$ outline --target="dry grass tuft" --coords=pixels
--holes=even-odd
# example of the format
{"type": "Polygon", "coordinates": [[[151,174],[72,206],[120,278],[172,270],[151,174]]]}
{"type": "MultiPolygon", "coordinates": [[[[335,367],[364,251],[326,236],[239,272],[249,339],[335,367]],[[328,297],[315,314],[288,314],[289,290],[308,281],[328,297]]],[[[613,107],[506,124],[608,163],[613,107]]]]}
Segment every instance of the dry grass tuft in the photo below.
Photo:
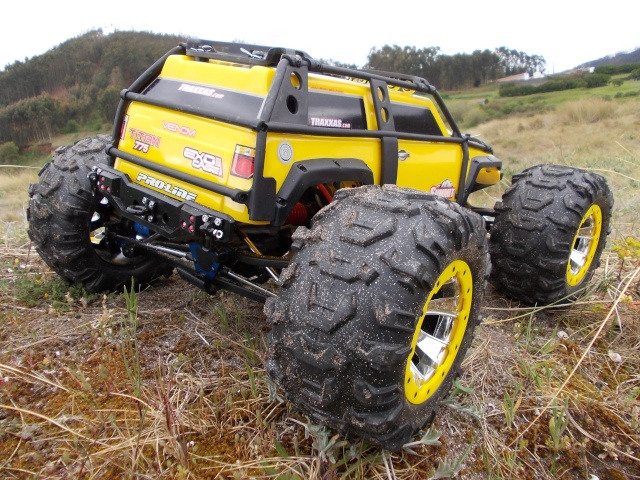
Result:
{"type": "Polygon", "coordinates": [[[583,125],[595,123],[610,119],[615,117],[619,106],[614,102],[605,100],[599,97],[594,97],[589,99],[584,99],[565,103],[558,107],[556,114],[562,124],[566,125],[575,124],[583,125]]]}
{"type": "Polygon", "coordinates": [[[37,173],[38,169],[27,168],[21,169],[14,168],[6,169],[9,173],[5,173],[4,169],[0,168],[0,234],[7,229],[7,224],[18,224],[22,226],[26,223],[26,210],[28,203],[27,191],[29,184],[37,181],[37,173]],[[4,224],[4,229],[1,225],[4,224]]]}
{"type": "MultiPolygon", "coordinates": [[[[508,186],[512,175],[531,166],[548,163],[575,166],[599,173],[607,179],[615,197],[614,214],[614,239],[623,238],[640,230],[640,224],[637,213],[640,209],[640,136],[637,132],[640,125],[640,100],[621,103],[595,98],[561,105],[556,111],[525,117],[494,120],[481,125],[473,131],[481,134],[481,138],[493,147],[497,157],[504,161],[504,180],[498,185],[472,195],[472,202],[486,206],[493,206],[508,186]],[[566,122],[567,112],[581,109],[586,112],[601,110],[614,112],[613,116],[608,116],[594,123],[586,123],[582,121],[566,122]]],[[[586,114],[581,118],[587,118],[590,114],[586,114]]]]}

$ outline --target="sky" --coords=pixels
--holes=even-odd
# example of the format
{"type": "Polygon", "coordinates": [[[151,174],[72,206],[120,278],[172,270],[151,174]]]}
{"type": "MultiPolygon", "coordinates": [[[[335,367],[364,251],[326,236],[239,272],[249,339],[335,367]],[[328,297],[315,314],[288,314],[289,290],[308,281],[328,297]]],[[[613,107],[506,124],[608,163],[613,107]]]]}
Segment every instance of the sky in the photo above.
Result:
{"type": "Polygon", "coordinates": [[[640,13],[640,2],[615,0],[605,3],[592,1],[542,0],[526,2],[498,0],[442,2],[416,2],[343,0],[297,1],[274,0],[184,1],[112,0],[99,2],[71,0],[37,1],[33,2],[4,2],[0,19],[0,71],[9,64],[39,55],[69,39],[100,27],[106,34],[115,31],[142,31],[221,41],[242,41],[255,44],[303,50],[313,57],[364,66],[371,49],[391,45],[440,48],[444,55],[504,47],[542,56],[547,60],[547,73],[561,72],[583,63],[608,55],[640,48],[640,36],[637,24],[640,13]]]}

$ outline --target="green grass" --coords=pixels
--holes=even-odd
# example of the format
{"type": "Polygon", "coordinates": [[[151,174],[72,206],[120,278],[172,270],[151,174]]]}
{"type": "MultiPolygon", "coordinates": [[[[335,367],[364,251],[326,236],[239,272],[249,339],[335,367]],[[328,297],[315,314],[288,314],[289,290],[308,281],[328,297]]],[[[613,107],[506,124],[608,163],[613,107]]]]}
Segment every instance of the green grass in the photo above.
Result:
{"type": "Polygon", "coordinates": [[[609,85],[592,89],[581,88],[517,97],[500,97],[498,93],[499,85],[496,83],[479,87],[475,89],[458,92],[450,92],[445,95],[446,101],[456,120],[462,128],[474,127],[484,122],[494,119],[512,116],[530,116],[543,113],[552,112],[560,106],[568,102],[595,99],[614,100],[619,103],[635,98],[630,95],[640,91],[640,81],[628,80],[620,86],[609,85]],[[485,104],[479,104],[478,100],[484,100],[485,104]]]}

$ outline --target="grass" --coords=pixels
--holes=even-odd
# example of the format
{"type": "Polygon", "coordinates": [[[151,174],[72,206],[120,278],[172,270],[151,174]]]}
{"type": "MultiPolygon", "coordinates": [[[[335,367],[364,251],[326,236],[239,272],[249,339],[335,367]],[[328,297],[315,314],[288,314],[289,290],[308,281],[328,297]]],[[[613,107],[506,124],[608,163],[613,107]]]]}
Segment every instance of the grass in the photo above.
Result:
{"type": "Polygon", "coordinates": [[[607,176],[616,197],[614,228],[592,287],[570,309],[522,307],[490,289],[482,323],[463,366],[463,371],[431,427],[398,453],[386,452],[345,438],[305,419],[275,389],[263,368],[268,328],[261,307],[227,292],[210,297],[173,276],[143,291],[92,296],[54,276],[30,247],[25,231],[26,185],[33,179],[28,172],[0,173],[0,233],[0,476],[4,478],[144,478],[165,479],[240,478],[320,479],[345,478],[403,479],[434,478],[489,479],[545,479],[638,478],[640,469],[640,257],[638,214],[640,170],[639,99],[610,100],[597,99],[568,102],[481,123],[475,128],[505,162],[506,177],[498,187],[476,194],[474,199],[491,205],[508,185],[510,174],[537,163],[563,163],[591,169],[607,176]]]}

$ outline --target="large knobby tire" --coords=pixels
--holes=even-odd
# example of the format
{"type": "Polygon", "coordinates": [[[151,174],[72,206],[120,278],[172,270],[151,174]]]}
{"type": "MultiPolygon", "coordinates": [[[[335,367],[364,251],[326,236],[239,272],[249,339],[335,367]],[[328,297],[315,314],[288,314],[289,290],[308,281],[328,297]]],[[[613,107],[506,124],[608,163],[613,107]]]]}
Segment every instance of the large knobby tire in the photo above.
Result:
{"type": "Polygon", "coordinates": [[[613,197],[605,179],[599,175],[572,167],[552,165],[538,165],[513,176],[512,186],[504,193],[502,201],[497,203],[495,209],[497,214],[491,231],[490,250],[493,267],[492,277],[495,284],[508,295],[529,304],[547,305],[555,302],[559,304],[571,302],[589,281],[598,265],[610,228],[613,197]]]}
{"type": "Polygon", "coordinates": [[[93,191],[89,175],[92,166],[106,162],[105,146],[111,141],[109,136],[102,135],[97,137],[80,140],[72,146],[57,149],[51,162],[46,164],[40,172],[39,183],[30,185],[29,222],[28,233],[42,259],[59,275],[70,282],[80,284],[89,292],[115,290],[134,281],[139,284],[144,284],[163,274],[167,274],[172,270],[156,259],[144,254],[124,256],[116,243],[98,238],[108,222],[113,220],[111,206],[103,201],[103,197],[93,191]]]}
{"type": "Polygon", "coordinates": [[[449,390],[472,339],[474,329],[479,320],[489,260],[485,226],[481,217],[447,200],[421,192],[390,186],[368,186],[337,192],[334,203],[316,215],[311,229],[299,228],[294,235],[292,263],[282,272],[280,296],[266,302],[265,311],[273,327],[269,337],[270,357],[267,362],[267,371],[282,388],[289,399],[314,420],[350,436],[356,436],[391,450],[396,450],[433,419],[439,403],[449,390]]]}

